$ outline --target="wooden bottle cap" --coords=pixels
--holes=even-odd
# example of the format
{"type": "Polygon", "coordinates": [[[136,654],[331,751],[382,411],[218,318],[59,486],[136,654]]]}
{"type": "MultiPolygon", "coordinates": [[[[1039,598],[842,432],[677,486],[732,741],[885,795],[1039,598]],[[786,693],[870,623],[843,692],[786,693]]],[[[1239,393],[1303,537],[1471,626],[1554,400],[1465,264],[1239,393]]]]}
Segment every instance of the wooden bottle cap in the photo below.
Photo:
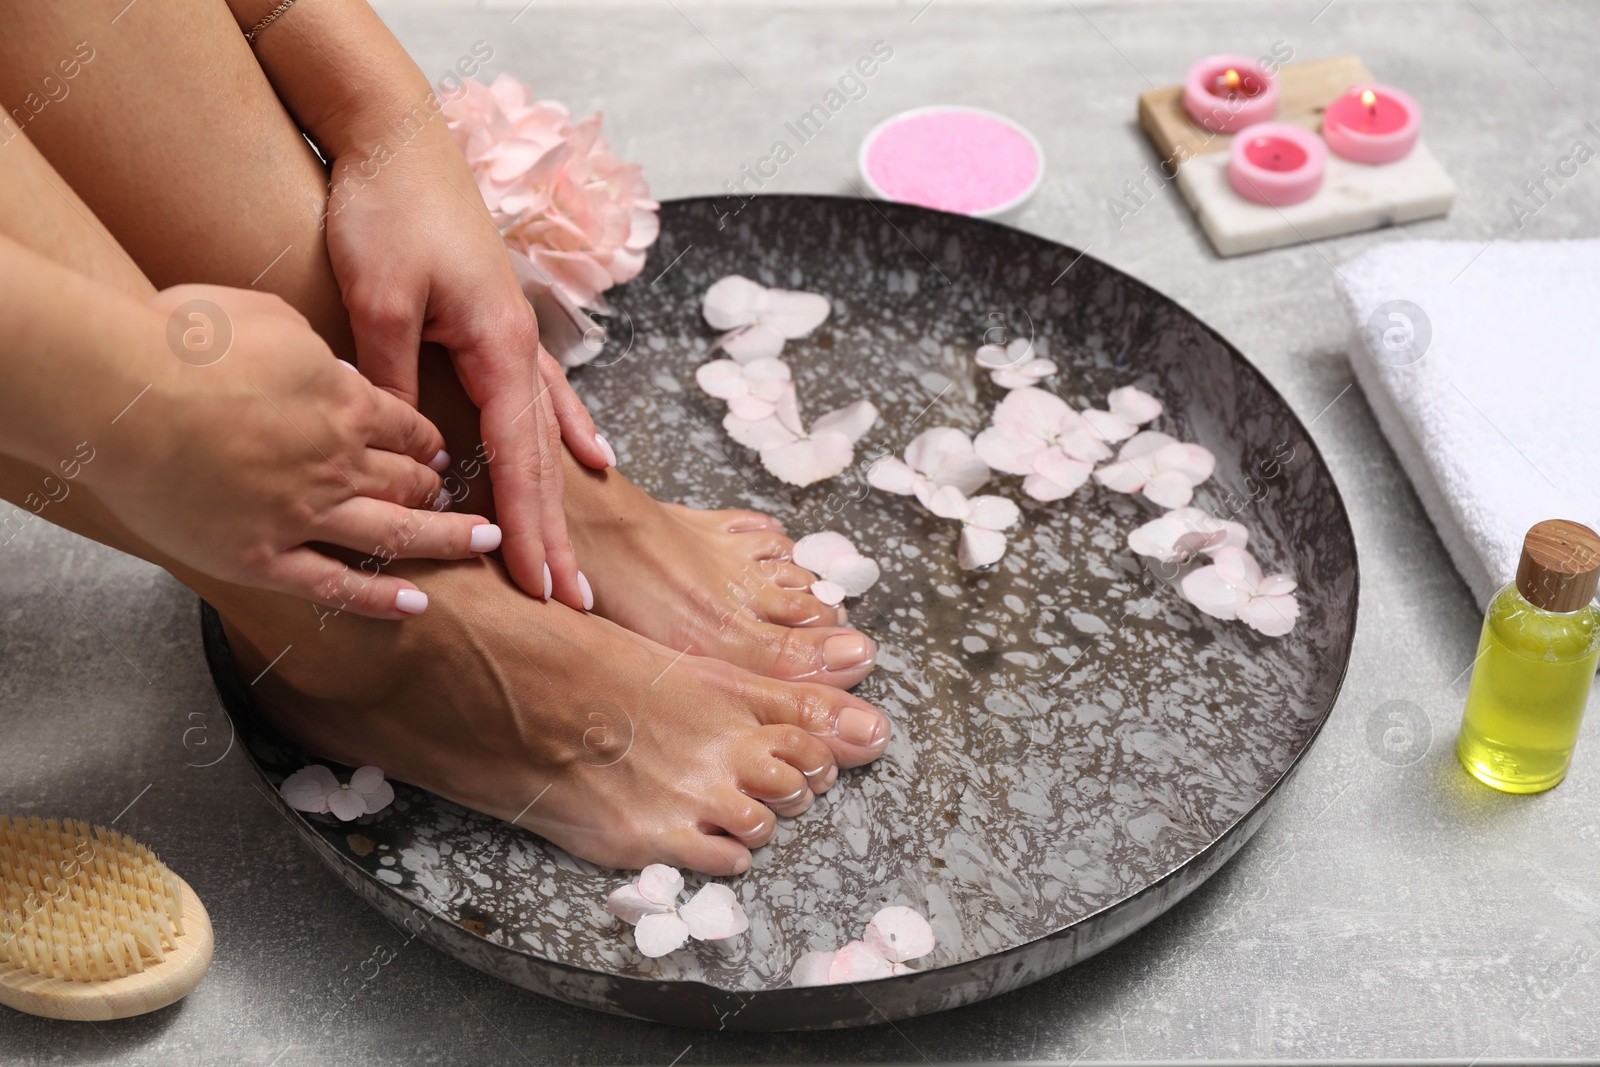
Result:
{"type": "Polygon", "coordinates": [[[1600,536],[1585,525],[1566,520],[1545,520],[1534,525],[1526,535],[1516,577],[1516,585],[1522,596],[1537,607],[1554,612],[1572,612],[1584,607],[1595,596],[1600,580],[1600,536]]]}

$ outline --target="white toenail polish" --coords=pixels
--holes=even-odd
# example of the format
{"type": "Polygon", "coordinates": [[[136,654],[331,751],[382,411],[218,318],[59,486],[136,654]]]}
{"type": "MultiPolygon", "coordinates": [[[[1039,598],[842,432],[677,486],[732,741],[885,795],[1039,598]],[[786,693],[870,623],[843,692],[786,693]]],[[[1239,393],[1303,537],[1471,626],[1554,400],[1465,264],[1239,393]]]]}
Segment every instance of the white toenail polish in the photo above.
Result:
{"type": "Polygon", "coordinates": [[[787,804],[799,800],[805,793],[809,791],[809,787],[801,787],[788,796],[773,801],[770,803],[779,804],[787,804]]]}
{"type": "Polygon", "coordinates": [[[812,778],[824,772],[828,765],[825,764],[814,770],[801,772],[808,778],[812,778]]]}

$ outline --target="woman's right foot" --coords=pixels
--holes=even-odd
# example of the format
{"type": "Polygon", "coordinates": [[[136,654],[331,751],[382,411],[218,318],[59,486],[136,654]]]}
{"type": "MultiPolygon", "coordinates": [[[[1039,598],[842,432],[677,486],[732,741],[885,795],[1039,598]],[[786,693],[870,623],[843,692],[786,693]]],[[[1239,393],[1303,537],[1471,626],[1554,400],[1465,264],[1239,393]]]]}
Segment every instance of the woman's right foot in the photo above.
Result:
{"type": "Polygon", "coordinates": [[[379,765],[387,775],[537,832],[575,855],[602,865],[633,869],[656,861],[715,875],[739,874],[750,867],[750,850],[771,840],[778,816],[798,815],[847,768],[881,756],[891,729],[886,715],[836,687],[771,680],[715,659],[680,654],[598,617],[528,597],[515,589],[497,563],[484,559],[460,563],[396,565],[431,595],[428,612],[399,624],[340,614],[318,632],[316,615],[303,605],[261,612],[249,606],[222,609],[242,673],[254,678],[287,643],[291,647],[253,688],[259,707],[279,731],[311,752],[349,765],[379,765]]]}

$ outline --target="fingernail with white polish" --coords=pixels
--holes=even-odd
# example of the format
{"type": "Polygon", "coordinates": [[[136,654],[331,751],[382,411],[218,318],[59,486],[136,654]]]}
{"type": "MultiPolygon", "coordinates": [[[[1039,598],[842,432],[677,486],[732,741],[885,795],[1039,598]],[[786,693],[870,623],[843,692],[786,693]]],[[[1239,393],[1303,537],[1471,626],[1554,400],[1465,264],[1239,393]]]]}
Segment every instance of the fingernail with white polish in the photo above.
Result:
{"type": "Polygon", "coordinates": [[[360,373],[358,368],[354,363],[341,359],[337,361],[351,370],[359,374],[360,373]]]}
{"type": "Polygon", "coordinates": [[[469,549],[476,553],[485,553],[494,550],[500,546],[502,539],[502,532],[499,525],[487,523],[478,525],[472,528],[469,539],[469,549]]]}
{"type": "Polygon", "coordinates": [[[441,487],[438,495],[432,505],[432,510],[439,511],[443,511],[449,506],[452,501],[451,494],[447,488],[441,487]]]}
{"type": "Polygon", "coordinates": [[[421,590],[407,589],[397,592],[395,603],[395,610],[408,615],[419,615],[428,608],[428,596],[421,590]]]}
{"type": "Polygon", "coordinates": [[[577,577],[583,608],[586,612],[592,610],[594,605],[594,596],[589,581],[581,570],[577,572],[577,577]]]}
{"type": "Polygon", "coordinates": [[[597,432],[595,435],[595,442],[607,458],[609,467],[617,467],[617,459],[615,451],[606,438],[597,432]]]}
{"type": "Polygon", "coordinates": [[[543,596],[546,600],[550,599],[553,593],[553,578],[547,562],[543,567],[543,596]]]}
{"type": "Polygon", "coordinates": [[[447,451],[440,449],[426,465],[432,470],[437,473],[442,473],[450,467],[451,459],[447,451]]]}

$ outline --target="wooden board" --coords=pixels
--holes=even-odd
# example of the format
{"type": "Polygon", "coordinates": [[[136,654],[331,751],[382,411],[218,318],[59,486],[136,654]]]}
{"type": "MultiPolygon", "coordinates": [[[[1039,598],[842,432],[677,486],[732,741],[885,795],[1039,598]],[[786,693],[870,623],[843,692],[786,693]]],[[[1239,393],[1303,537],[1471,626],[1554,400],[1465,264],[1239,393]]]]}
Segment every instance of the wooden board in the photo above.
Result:
{"type": "Polygon", "coordinates": [[[213,954],[213,930],[207,913],[193,890],[182,878],[177,878],[182,898],[183,935],[164,961],[123,978],[89,982],[43,977],[13,966],[0,965],[0,1004],[41,1017],[75,1021],[100,1021],[137,1016],[170,1005],[193,990],[208,969],[213,954]]]}
{"type": "MultiPolygon", "coordinates": [[[[1448,214],[1457,190],[1447,172],[1422,142],[1403,160],[1378,166],[1353,163],[1330,154],[1322,188],[1308,200],[1281,209],[1243,200],[1227,182],[1227,155],[1233,135],[1214,133],[1193,122],[1182,105],[1183,86],[1170,86],[1141,94],[1138,106],[1139,122],[1157,151],[1166,174],[1174,175],[1184,198],[1219,255],[1229,257],[1448,214]]],[[[1353,85],[1376,80],[1356,56],[1339,56],[1283,66],[1279,72],[1279,109],[1273,121],[1291,123],[1319,133],[1324,108],[1353,85]]]]}

